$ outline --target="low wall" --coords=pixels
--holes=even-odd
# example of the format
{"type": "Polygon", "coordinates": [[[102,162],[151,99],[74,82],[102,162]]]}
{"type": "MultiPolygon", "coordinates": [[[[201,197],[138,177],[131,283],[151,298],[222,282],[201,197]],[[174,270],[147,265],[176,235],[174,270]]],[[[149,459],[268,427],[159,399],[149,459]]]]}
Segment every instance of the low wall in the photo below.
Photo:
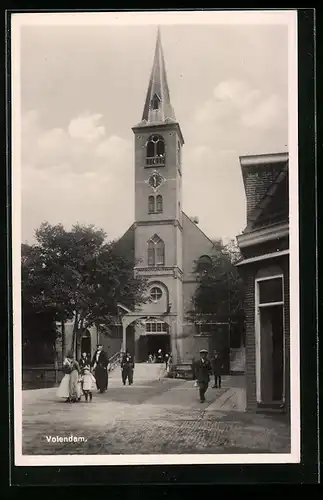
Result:
{"type": "Polygon", "coordinates": [[[31,389],[38,389],[42,388],[55,387],[59,384],[62,379],[64,375],[63,371],[59,368],[56,368],[52,366],[41,366],[37,367],[23,367],[22,374],[22,390],[31,389]]]}

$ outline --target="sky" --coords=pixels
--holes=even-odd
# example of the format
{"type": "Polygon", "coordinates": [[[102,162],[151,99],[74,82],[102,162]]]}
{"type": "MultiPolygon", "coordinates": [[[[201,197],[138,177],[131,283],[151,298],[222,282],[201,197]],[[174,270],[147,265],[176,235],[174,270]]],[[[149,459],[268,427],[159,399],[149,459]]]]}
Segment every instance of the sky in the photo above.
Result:
{"type": "MultiPolygon", "coordinates": [[[[134,138],[132,129],[141,119],[154,54],[157,25],[87,25],[85,13],[83,25],[22,26],[20,34],[20,51],[22,242],[34,243],[34,230],[43,222],[62,223],[68,230],[74,223],[91,224],[106,231],[108,239],[119,238],[134,221],[134,138]]],[[[273,24],[203,24],[174,25],[159,23],[172,105],[184,136],[185,143],[182,155],[183,187],[183,210],[187,215],[199,217],[199,226],[211,239],[236,237],[245,227],[245,195],[238,156],[288,151],[288,26],[273,24]]]]}

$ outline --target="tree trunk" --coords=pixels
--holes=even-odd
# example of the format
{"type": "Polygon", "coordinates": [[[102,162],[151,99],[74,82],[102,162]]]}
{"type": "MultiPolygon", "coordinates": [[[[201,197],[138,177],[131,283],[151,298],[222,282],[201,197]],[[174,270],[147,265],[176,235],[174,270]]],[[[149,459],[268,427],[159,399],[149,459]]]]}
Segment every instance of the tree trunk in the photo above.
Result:
{"type": "Polygon", "coordinates": [[[79,312],[75,311],[75,315],[73,328],[72,343],[71,348],[72,352],[76,357],[76,342],[78,326],[78,313],[79,312]]]}
{"type": "Polygon", "coordinates": [[[55,379],[55,387],[58,383],[58,355],[56,345],[56,340],[53,344],[54,352],[54,361],[55,379]]]}
{"type": "Polygon", "coordinates": [[[66,354],[65,335],[65,322],[63,319],[61,322],[61,336],[62,354],[62,362],[65,358],[66,354]]]}

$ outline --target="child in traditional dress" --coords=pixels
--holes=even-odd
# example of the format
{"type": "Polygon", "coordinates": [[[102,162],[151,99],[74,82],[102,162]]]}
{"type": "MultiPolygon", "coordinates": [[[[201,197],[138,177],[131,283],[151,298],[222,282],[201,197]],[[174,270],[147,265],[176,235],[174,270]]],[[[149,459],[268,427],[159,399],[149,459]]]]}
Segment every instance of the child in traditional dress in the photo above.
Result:
{"type": "Polygon", "coordinates": [[[92,401],[92,392],[96,386],[96,382],[94,377],[91,372],[90,367],[89,365],[85,365],[82,371],[82,390],[86,401],[92,401]]]}

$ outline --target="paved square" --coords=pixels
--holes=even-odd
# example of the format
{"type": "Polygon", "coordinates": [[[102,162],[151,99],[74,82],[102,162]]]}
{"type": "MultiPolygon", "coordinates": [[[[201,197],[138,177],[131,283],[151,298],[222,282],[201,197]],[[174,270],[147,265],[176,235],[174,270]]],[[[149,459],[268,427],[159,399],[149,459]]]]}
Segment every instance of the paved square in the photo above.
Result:
{"type": "Polygon", "coordinates": [[[81,402],[73,404],[67,404],[56,399],[56,388],[23,391],[23,447],[22,451],[23,455],[110,454],[117,454],[246,453],[290,453],[290,436],[288,423],[282,418],[250,414],[242,410],[244,377],[224,377],[223,388],[219,389],[208,388],[206,404],[199,403],[197,388],[192,381],[177,380],[164,378],[152,380],[137,375],[133,386],[123,386],[117,369],[110,379],[107,394],[94,394],[92,403],[81,402]]]}

